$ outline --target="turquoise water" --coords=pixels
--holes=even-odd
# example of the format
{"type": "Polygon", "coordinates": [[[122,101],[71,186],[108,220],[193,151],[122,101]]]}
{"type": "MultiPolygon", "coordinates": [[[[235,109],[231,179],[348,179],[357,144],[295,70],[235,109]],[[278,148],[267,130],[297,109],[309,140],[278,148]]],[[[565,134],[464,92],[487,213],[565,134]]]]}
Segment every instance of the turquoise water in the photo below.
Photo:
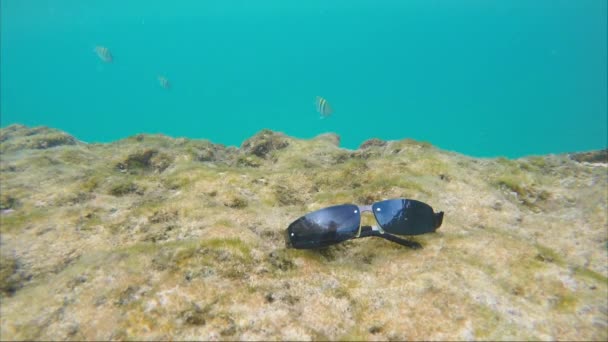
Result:
{"type": "Polygon", "coordinates": [[[608,146],[607,25],[608,1],[602,0],[331,0],[178,0],[174,1],[98,0],[1,0],[1,24],[0,115],[2,128],[13,123],[50,126],[64,130],[86,142],[106,142],[145,132],[206,139],[235,147],[264,127],[305,139],[327,131],[340,134],[342,147],[355,148],[368,138],[397,139],[410,138],[429,142],[441,148],[475,156],[518,156],[599,149],[608,146]],[[316,95],[328,99],[335,113],[321,121],[314,105],[316,95]],[[106,64],[93,52],[96,45],[109,47],[115,62],[106,64]],[[156,77],[165,75],[173,88],[162,89],[156,77]]]}

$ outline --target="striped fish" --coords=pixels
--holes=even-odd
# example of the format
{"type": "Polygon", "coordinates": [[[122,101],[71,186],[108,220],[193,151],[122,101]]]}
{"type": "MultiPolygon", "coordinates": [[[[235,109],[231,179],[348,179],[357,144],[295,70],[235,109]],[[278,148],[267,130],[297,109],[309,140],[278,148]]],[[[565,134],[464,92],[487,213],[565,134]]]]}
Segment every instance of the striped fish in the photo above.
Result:
{"type": "Polygon", "coordinates": [[[315,103],[317,111],[321,114],[321,118],[325,118],[329,116],[333,113],[333,111],[327,100],[322,97],[318,96],[317,95],[315,103]]]}
{"type": "Polygon", "coordinates": [[[112,54],[111,53],[107,47],[100,46],[96,46],[95,49],[95,51],[100,59],[105,62],[107,63],[111,63],[113,60],[112,54]]]}
{"type": "Polygon", "coordinates": [[[158,76],[158,79],[160,86],[166,89],[170,89],[171,86],[167,78],[163,76],[158,76]]]}

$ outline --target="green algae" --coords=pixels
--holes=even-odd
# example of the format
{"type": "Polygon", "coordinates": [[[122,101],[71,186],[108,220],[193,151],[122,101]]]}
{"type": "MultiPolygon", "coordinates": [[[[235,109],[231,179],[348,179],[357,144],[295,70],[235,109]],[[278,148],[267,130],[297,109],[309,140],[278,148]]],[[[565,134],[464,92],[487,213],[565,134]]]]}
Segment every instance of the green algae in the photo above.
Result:
{"type": "Polygon", "coordinates": [[[499,177],[496,181],[497,186],[504,186],[509,190],[514,192],[520,196],[526,196],[528,192],[524,184],[525,181],[522,178],[515,175],[506,175],[499,177]]]}
{"type": "Polygon", "coordinates": [[[13,256],[9,255],[0,255],[0,299],[2,295],[11,295],[15,293],[21,286],[22,276],[20,276],[19,271],[20,266],[19,264],[19,260],[13,256]]]}
{"type": "Polygon", "coordinates": [[[7,269],[32,278],[3,300],[2,339],[36,338],[41,339],[188,339],[195,335],[203,339],[243,339],[249,332],[262,339],[281,339],[283,326],[268,317],[306,316],[309,320],[295,320],[292,331],[319,339],[460,339],[464,321],[441,314],[429,323],[421,318],[433,310],[469,312],[474,339],[538,339],[550,335],[559,340],[603,336],[592,314],[579,314],[591,304],[604,305],[600,298],[608,284],[598,260],[604,259],[608,244],[597,242],[606,215],[602,208],[607,196],[599,190],[606,183],[605,170],[597,166],[582,165],[555,157],[518,160],[478,160],[447,153],[419,142],[369,142],[363,149],[352,151],[337,148],[336,137],[325,137],[314,142],[287,138],[288,146],[275,150],[272,143],[247,152],[189,140],[143,135],[112,144],[94,144],[13,151],[17,141],[48,132],[43,130],[26,135],[20,128],[10,133],[0,133],[13,152],[3,155],[0,177],[3,199],[2,216],[2,243],[14,250],[18,272],[7,258],[7,269]],[[438,234],[418,237],[425,249],[413,251],[380,239],[350,241],[318,251],[284,249],[281,232],[293,218],[312,210],[339,203],[367,203],[395,196],[419,197],[436,208],[446,210],[447,220],[438,234]],[[307,295],[318,294],[343,306],[345,313],[311,317],[307,295]],[[366,290],[394,282],[403,284],[383,293],[384,306],[378,309],[366,290]],[[414,330],[391,324],[392,313],[409,312],[414,330]],[[432,291],[405,280],[426,276],[434,287],[432,291]],[[85,329],[85,325],[114,319],[123,317],[112,329],[102,326],[85,329]],[[485,300],[474,295],[480,291],[489,298],[501,298],[499,307],[481,305],[485,300]],[[566,228],[575,225],[583,231],[575,247],[566,228]],[[513,191],[518,197],[497,210],[492,205],[513,191]],[[316,330],[311,321],[324,326],[325,320],[337,322],[337,328],[316,330]],[[80,318],[81,330],[65,328],[75,315],[80,318]],[[171,156],[166,163],[154,164],[155,157],[165,152],[171,156]],[[206,315],[200,315],[211,298],[219,298],[206,315]],[[467,285],[461,297],[445,290],[467,285]],[[543,320],[531,330],[522,319],[543,320]],[[255,161],[255,168],[236,161],[248,157],[255,161]],[[569,253],[584,247],[586,266],[578,253],[569,253]],[[235,197],[247,201],[245,206],[233,205],[235,197]],[[532,214],[525,210],[528,205],[542,209],[532,214]],[[504,308],[512,308],[524,316],[510,315],[504,308]],[[558,225],[559,217],[567,217],[568,225],[558,225]],[[566,190],[571,199],[567,203],[561,200],[566,190]],[[515,222],[514,216],[533,214],[515,222]],[[577,324],[562,324],[571,317],[577,324]],[[337,279],[327,284],[321,279],[337,279]]]}
{"type": "Polygon", "coordinates": [[[255,156],[249,155],[242,155],[237,158],[236,162],[236,166],[240,167],[249,168],[257,168],[263,165],[263,163],[262,159],[254,155],[255,156]]]}
{"type": "Polygon", "coordinates": [[[144,191],[133,181],[127,180],[123,180],[115,184],[113,184],[110,188],[108,192],[111,195],[118,197],[124,196],[130,194],[136,193],[140,194],[144,191]]]}
{"type": "Polygon", "coordinates": [[[509,191],[516,193],[519,201],[525,206],[538,211],[540,209],[539,205],[548,200],[552,196],[548,191],[540,189],[535,185],[529,182],[529,180],[522,174],[515,173],[508,175],[502,175],[495,180],[495,183],[498,187],[507,189],[509,191]]]}
{"type": "Polygon", "coordinates": [[[373,189],[379,192],[385,192],[393,188],[397,188],[398,189],[405,194],[414,192],[419,194],[430,195],[429,191],[420,184],[410,177],[398,176],[391,176],[387,177],[374,177],[372,181],[367,183],[364,187],[368,189],[373,189]]]}
{"type": "Polygon", "coordinates": [[[189,175],[184,175],[179,174],[165,178],[161,181],[164,187],[171,190],[177,190],[187,188],[192,186],[196,181],[196,177],[189,175]]]}
{"type": "Polygon", "coordinates": [[[4,214],[0,216],[0,232],[5,233],[15,232],[25,228],[30,227],[40,222],[48,219],[51,213],[47,208],[32,208],[30,209],[25,207],[8,214],[4,214]]]}
{"type": "Polygon", "coordinates": [[[549,160],[545,157],[541,156],[531,156],[521,160],[520,168],[525,171],[530,172],[539,173],[544,173],[552,171],[551,169],[555,166],[553,161],[549,160]]]}
{"type": "Polygon", "coordinates": [[[98,189],[98,188],[103,181],[101,176],[91,176],[86,178],[86,180],[82,181],[80,186],[82,187],[80,188],[86,192],[92,192],[98,189]]]}
{"type": "Polygon", "coordinates": [[[355,198],[356,198],[355,191],[339,190],[335,190],[331,192],[318,192],[313,195],[313,201],[319,203],[325,203],[328,205],[332,204],[336,204],[353,203],[355,198]]]}
{"type": "MultiPolygon", "coordinates": [[[[355,327],[348,332],[340,336],[337,340],[340,341],[364,341],[369,339],[368,335],[363,327],[355,327]]],[[[320,339],[323,340],[328,340],[326,339],[320,339]]]]}
{"type": "Polygon", "coordinates": [[[542,262],[546,262],[555,263],[561,266],[565,265],[563,258],[557,252],[550,248],[544,245],[536,243],[533,246],[538,252],[535,257],[535,259],[542,262]]]}
{"type": "Polygon", "coordinates": [[[450,169],[447,163],[441,160],[437,159],[428,158],[423,161],[422,165],[422,169],[421,173],[425,175],[436,175],[445,174],[449,173],[450,169]]]}
{"type": "Polygon", "coordinates": [[[200,242],[200,246],[207,247],[215,249],[227,249],[239,252],[243,257],[247,258],[251,258],[251,247],[238,238],[215,238],[208,240],[203,240],[200,242]]]}
{"type": "Polygon", "coordinates": [[[0,141],[0,153],[26,149],[48,149],[68,145],[73,145],[77,144],[76,140],[70,135],[66,133],[46,127],[38,127],[30,129],[19,125],[12,125],[2,130],[0,141]]]}
{"type": "Polygon", "coordinates": [[[236,226],[233,220],[225,218],[221,218],[221,219],[215,221],[214,225],[216,226],[231,227],[236,227],[236,226]]]}
{"type": "Polygon", "coordinates": [[[164,171],[173,163],[174,157],[169,154],[153,148],[146,148],[130,154],[124,159],[116,164],[115,167],[118,171],[134,174],[138,174],[144,172],[155,172],[160,173],[164,171]]]}
{"type": "Polygon", "coordinates": [[[78,230],[83,231],[92,231],[96,227],[101,226],[104,222],[99,214],[94,212],[88,212],[85,214],[80,216],[76,221],[76,225],[78,230]]]}
{"type": "Polygon", "coordinates": [[[252,137],[244,141],[241,148],[244,153],[254,155],[260,158],[267,158],[272,152],[283,149],[289,146],[289,141],[283,134],[274,132],[267,129],[262,130],[252,137]]]}
{"type": "Polygon", "coordinates": [[[267,259],[269,263],[272,267],[273,272],[272,275],[276,277],[285,272],[295,269],[294,256],[298,254],[292,250],[282,249],[284,250],[276,250],[270,253],[267,259]]]}
{"type": "Polygon", "coordinates": [[[300,196],[299,192],[292,188],[286,185],[276,185],[272,187],[275,198],[277,204],[281,206],[294,205],[300,205],[304,203],[303,199],[300,196]]]}
{"type": "Polygon", "coordinates": [[[496,331],[501,321],[501,316],[496,312],[492,309],[487,306],[483,305],[475,305],[474,308],[475,315],[477,319],[474,320],[475,323],[474,328],[474,335],[476,339],[491,340],[493,336],[496,336],[496,331]]]}
{"type": "Polygon", "coordinates": [[[29,140],[27,144],[27,148],[38,149],[44,149],[51,148],[64,145],[73,145],[76,143],[75,139],[71,136],[67,134],[63,133],[52,133],[42,136],[37,136],[29,140]]]}
{"type": "Polygon", "coordinates": [[[467,266],[480,271],[492,277],[496,276],[497,272],[496,268],[489,262],[480,259],[474,256],[460,256],[460,258],[467,266]]]}
{"type": "Polygon", "coordinates": [[[574,313],[576,311],[578,300],[576,296],[568,293],[569,294],[559,294],[554,297],[552,304],[554,309],[563,312],[570,312],[574,313]]]}
{"type": "Polygon", "coordinates": [[[65,271],[72,275],[80,273],[84,270],[98,267],[109,260],[114,260],[113,265],[135,273],[141,275],[145,274],[145,269],[149,264],[158,270],[174,273],[189,266],[202,265],[211,266],[229,277],[234,277],[237,272],[241,276],[246,273],[246,267],[252,264],[251,246],[236,238],[216,238],[207,240],[198,240],[176,241],[161,243],[141,242],[106,253],[99,253],[83,259],[65,271]],[[218,258],[226,263],[231,264],[231,267],[219,267],[218,258]],[[237,268],[237,264],[243,266],[236,272],[232,272],[237,268]]]}
{"type": "Polygon", "coordinates": [[[575,275],[596,281],[601,284],[608,286],[608,277],[605,276],[588,268],[584,267],[576,266],[572,268],[572,269],[575,275]]]}
{"type": "Polygon", "coordinates": [[[248,203],[247,199],[241,196],[234,196],[233,194],[229,200],[224,203],[226,206],[235,209],[242,209],[247,207],[248,203]]]}
{"type": "Polygon", "coordinates": [[[0,210],[13,209],[17,208],[19,204],[19,203],[18,199],[11,194],[3,192],[4,193],[0,193],[0,210]]]}

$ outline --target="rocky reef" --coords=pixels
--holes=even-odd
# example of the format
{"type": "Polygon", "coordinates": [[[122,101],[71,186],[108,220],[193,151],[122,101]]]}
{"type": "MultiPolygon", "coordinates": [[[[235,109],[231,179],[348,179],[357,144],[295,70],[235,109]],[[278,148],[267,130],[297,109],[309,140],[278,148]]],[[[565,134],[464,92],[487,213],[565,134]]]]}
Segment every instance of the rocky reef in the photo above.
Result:
{"type": "MultiPolygon", "coordinates": [[[[440,150],[429,144],[411,140],[391,141],[372,139],[356,150],[341,149],[338,135],[327,134],[303,141],[267,129],[245,141],[240,149],[205,141],[144,134],[107,144],[87,144],[55,129],[15,125],[0,129],[0,339],[5,340],[169,340],[608,340],[608,172],[605,150],[592,153],[537,156],[515,159],[480,159],[440,150]],[[446,213],[442,227],[435,233],[411,238],[423,248],[411,249],[377,238],[355,239],[321,250],[286,250],[282,231],[296,218],[312,210],[340,203],[368,204],[378,200],[398,197],[418,199],[446,213]]],[[[373,224],[373,216],[364,214],[363,224],[373,224]]]]}

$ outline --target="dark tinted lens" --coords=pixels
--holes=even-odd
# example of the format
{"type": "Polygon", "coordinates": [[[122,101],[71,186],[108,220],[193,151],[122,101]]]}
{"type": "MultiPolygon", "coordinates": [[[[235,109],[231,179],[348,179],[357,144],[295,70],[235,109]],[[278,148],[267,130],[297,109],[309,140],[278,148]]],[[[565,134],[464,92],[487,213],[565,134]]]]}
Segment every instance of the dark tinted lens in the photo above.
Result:
{"type": "Polygon", "coordinates": [[[378,202],[372,205],[373,212],[378,222],[383,229],[390,233],[404,235],[415,235],[422,234],[434,231],[434,220],[433,209],[427,204],[415,200],[401,199],[394,199],[378,202]]]}
{"type": "Polygon", "coordinates": [[[316,248],[330,245],[353,238],[357,234],[360,224],[360,213],[358,207],[354,205],[340,205],[319,210],[306,215],[293,222],[287,229],[287,236],[293,248],[316,248]]]}

